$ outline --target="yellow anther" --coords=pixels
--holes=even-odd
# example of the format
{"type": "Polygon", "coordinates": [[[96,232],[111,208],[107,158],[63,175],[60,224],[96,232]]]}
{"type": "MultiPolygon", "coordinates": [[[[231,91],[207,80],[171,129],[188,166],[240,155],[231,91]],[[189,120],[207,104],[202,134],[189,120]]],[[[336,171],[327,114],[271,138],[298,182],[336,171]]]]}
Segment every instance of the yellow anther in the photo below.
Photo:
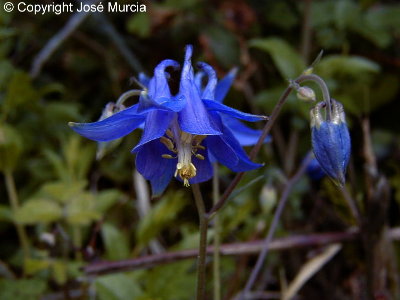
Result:
{"type": "Polygon", "coordinates": [[[172,159],[177,158],[173,156],[168,154],[162,154],[161,156],[164,158],[168,159],[172,159]]]}
{"type": "Polygon", "coordinates": [[[200,146],[204,148],[204,147],[199,144],[207,137],[204,135],[195,135],[193,139],[193,145],[196,146],[200,146]]]}
{"type": "Polygon", "coordinates": [[[169,138],[173,139],[173,134],[171,130],[169,129],[166,130],[166,134],[169,138]]]}
{"type": "Polygon", "coordinates": [[[203,155],[199,154],[195,154],[195,157],[201,160],[204,160],[205,159],[203,155]]]}
{"type": "Polygon", "coordinates": [[[198,150],[196,149],[200,149],[205,150],[206,148],[204,146],[200,145],[197,145],[193,146],[193,149],[198,150]]]}
{"type": "Polygon", "coordinates": [[[163,136],[160,138],[160,142],[164,144],[167,148],[169,150],[172,152],[176,153],[177,152],[175,148],[174,143],[169,139],[163,136]]]}

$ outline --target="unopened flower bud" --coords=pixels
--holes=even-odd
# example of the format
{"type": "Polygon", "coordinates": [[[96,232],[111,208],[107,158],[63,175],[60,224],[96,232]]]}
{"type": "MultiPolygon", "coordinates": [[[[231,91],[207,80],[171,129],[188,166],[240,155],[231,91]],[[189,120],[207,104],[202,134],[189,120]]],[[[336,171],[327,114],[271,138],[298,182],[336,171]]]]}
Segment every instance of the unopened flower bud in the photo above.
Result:
{"type": "Polygon", "coordinates": [[[345,181],[345,172],[350,158],[351,144],[348,128],[345,120],[345,116],[342,104],[332,99],[332,115],[331,120],[325,120],[321,112],[321,106],[317,104],[311,111],[311,127],[313,152],[321,167],[338,185],[343,185],[345,181]]]}
{"type": "Polygon", "coordinates": [[[310,101],[316,101],[316,96],[314,90],[306,86],[302,86],[297,89],[297,97],[301,100],[309,102],[310,101]]]}

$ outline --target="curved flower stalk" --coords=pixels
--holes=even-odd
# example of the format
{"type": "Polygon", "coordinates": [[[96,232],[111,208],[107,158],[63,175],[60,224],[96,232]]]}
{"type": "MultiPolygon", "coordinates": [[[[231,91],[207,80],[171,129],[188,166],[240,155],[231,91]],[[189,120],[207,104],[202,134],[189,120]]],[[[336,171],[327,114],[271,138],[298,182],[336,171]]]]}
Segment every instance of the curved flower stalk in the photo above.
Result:
{"type": "Polygon", "coordinates": [[[229,107],[216,100],[216,96],[225,95],[227,92],[216,92],[223,87],[227,89],[225,84],[218,88],[215,72],[210,66],[204,63],[198,65],[208,77],[208,84],[202,91],[196,86],[193,69],[191,64],[192,46],[188,45],[186,49],[184,63],[181,74],[179,93],[173,97],[168,86],[166,68],[171,67],[177,69],[180,65],[171,59],[164,60],[155,68],[153,77],[149,79],[144,76],[139,77],[140,82],[149,88],[141,91],[138,103],[109,117],[95,123],[69,123],[72,129],[84,137],[100,142],[105,142],[122,137],[143,125],[144,130],[140,141],[131,151],[136,154],[136,167],[141,174],[151,182],[153,194],[160,195],[174,176],[186,186],[209,180],[213,174],[213,169],[210,161],[214,159],[225,165],[233,171],[240,172],[251,170],[262,166],[250,161],[234,134],[225,123],[234,122],[238,119],[252,122],[266,119],[265,117],[245,113],[229,107]]]}

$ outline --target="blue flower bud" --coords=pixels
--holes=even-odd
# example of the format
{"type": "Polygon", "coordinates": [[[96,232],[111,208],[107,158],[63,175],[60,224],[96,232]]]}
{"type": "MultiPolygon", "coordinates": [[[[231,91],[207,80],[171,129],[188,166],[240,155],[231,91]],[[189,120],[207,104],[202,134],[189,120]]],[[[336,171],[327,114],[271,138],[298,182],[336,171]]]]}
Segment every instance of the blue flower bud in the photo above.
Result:
{"type": "Polygon", "coordinates": [[[349,160],[351,148],[351,143],[348,128],[345,120],[345,116],[342,104],[332,99],[332,114],[330,120],[325,120],[321,112],[321,105],[316,105],[311,111],[311,127],[313,152],[321,167],[332,180],[337,184],[341,186],[345,183],[345,173],[349,160]]]}

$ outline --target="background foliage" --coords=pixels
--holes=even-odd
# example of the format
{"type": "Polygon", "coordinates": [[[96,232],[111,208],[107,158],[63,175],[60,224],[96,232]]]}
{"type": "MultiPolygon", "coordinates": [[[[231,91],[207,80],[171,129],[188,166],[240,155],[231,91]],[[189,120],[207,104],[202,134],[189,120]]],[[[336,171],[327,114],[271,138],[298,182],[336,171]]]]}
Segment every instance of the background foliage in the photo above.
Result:
{"type": "MultiPolygon", "coordinates": [[[[324,55],[314,71],[328,82],[332,96],[344,104],[352,137],[352,158],[348,173],[348,189],[360,208],[366,228],[377,226],[399,227],[400,176],[399,159],[400,155],[399,122],[400,7],[397,1],[351,0],[325,1],[230,1],[147,1],[147,13],[118,13],[89,16],[46,61],[37,76],[30,72],[35,57],[46,44],[71,19],[71,14],[35,16],[31,14],[7,13],[0,9],[0,195],[0,299],[172,299],[192,299],[195,287],[195,259],[185,260],[147,269],[90,277],[81,270],[83,266],[101,259],[118,260],[167,251],[196,248],[198,239],[196,212],[190,190],[173,181],[162,199],[151,199],[151,207],[143,209],[133,175],[135,161],[129,151],[140,138],[136,132],[108,149],[101,160],[96,160],[96,143],[83,139],[68,128],[67,121],[93,121],[98,119],[104,106],[132,86],[130,78],[142,71],[150,75],[157,62],[167,58],[182,61],[184,45],[191,43],[195,46],[195,61],[206,61],[215,67],[221,77],[233,67],[239,67],[238,77],[225,102],[233,107],[255,113],[269,114],[291,78],[297,77],[324,48],[324,55]],[[374,215],[369,213],[367,199],[373,199],[372,194],[379,199],[374,215]],[[380,179],[385,181],[384,191],[373,188],[380,179]]],[[[265,163],[265,167],[247,174],[242,185],[260,176],[260,180],[246,188],[228,203],[220,213],[222,243],[246,242],[262,238],[265,234],[283,186],[310,149],[309,104],[299,102],[292,94],[272,132],[273,140],[256,160],[265,163]]],[[[343,231],[358,225],[347,208],[344,197],[327,178],[316,180],[304,176],[293,189],[277,235],[282,237],[303,233],[343,231]]],[[[300,299],[362,299],[368,280],[368,253],[361,242],[344,243],[342,251],[300,290],[300,299]]],[[[262,291],[281,291],[286,280],[291,281],[316,247],[271,253],[258,288],[262,291]]],[[[253,264],[253,256],[223,257],[222,264],[223,293],[228,300],[243,286],[253,264]]],[[[387,281],[381,294],[399,298],[398,244],[390,243],[378,257],[382,258],[379,266],[387,272],[387,281]]],[[[230,171],[221,166],[220,177],[222,191],[234,176],[230,171]]],[[[207,207],[211,206],[211,184],[206,182],[202,186],[207,207]]],[[[179,78],[172,75],[171,86],[176,89],[179,78]]]]}

